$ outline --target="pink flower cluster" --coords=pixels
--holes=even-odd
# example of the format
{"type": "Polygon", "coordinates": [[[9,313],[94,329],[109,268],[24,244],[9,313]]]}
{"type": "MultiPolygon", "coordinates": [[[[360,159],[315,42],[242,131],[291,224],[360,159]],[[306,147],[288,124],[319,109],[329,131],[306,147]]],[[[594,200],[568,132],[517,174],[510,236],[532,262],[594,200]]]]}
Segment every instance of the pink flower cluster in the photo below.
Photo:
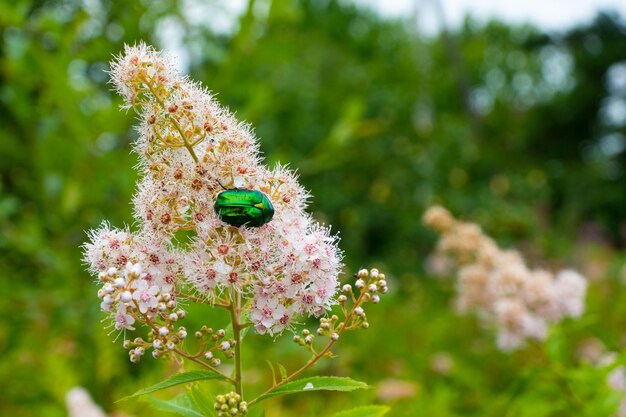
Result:
{"type": "Polygon", "coordinates": [[[573,270],[564,270],[554,274],[546,270],[528,268],[518,251],[500,249],[493,239],[485,235],[477,225],[458,221],[443,207],[435,206],[428,209],[424,216],[425,223],[441,234],[436,253],[437,261],[431,264],[452,266],[457,269],[458,281],[457,285],[458,293],[457,304],[461,312],[476,311],[488,322],[496,325],[498,331],[497,344],[503,350],[511,350],[521,347],[527,339],[542,341],[546,339],[549,324],[558,322],[567,317],[579,317],[583,312],[587,284],[585,278],[573,270]]]}
{"type": "MultiPolygon", "coordinates": [[[[208,300],[221,296],[231,298],[242,297],[244,311],[260,333],[275,333],[289,327],[298,315],[320,315],[333,304],[341,266],[341,254],[337,246],[337,238],[330,235],[329,229],[318,225],[305,211],[309,195],[299,184],[294,174],[282,165],[271,169],[262,164],[258,143],[250,129],[217,103],[208,91],[176,72],[170,58],[143,44],[125,48],[125,52],[112,63],[111,80],[125,100],[125,106],[138,109],[141,120],[135,150],[140,157],[141,176],[133,202],[139,230],[135,232],[113,229],[105,225],[91,234],[91,244],[86,245],[86,259],[95,274],[114,268],[123,268],[127,262],[140,264],[146,276],[144,280],[161,291],[184,292],[189,282],[197,295],[208,300]],[[270,200],[276,210],[273,219],[262,227],[230,226],[219,219],[213,208],[217,195],[225,189],[240,188],[262,191],[270,200]]],[[[116,303],[119,312],[128,303],[116,303]]],[[[144,291],[143,286],[133,291],[144,291]]]]}

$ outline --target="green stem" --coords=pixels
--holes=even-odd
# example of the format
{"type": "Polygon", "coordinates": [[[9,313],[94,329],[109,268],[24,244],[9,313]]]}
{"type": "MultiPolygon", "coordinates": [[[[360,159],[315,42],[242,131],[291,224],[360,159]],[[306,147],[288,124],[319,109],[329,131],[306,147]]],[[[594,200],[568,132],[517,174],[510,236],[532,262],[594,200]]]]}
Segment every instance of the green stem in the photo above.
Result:
{"type": "Polygon", "coordinates": [[[236,341],[234,348],[235,354],[234,358],[235,368],[234,383],[236,392],[243,398],[241,362],[241,332],[242,326],[240,322],[241,304],[241,297],[239,292],[235,291],[231,298],[230,309],[234,340],[236,341]]]}

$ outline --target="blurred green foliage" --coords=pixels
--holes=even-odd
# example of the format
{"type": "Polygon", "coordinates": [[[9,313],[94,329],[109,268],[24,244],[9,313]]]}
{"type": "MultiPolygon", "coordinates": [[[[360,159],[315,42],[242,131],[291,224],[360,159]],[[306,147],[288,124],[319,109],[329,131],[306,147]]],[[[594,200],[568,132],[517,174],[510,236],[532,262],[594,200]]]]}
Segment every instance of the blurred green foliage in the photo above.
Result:
{"type": "MultiPolygon", "coordinates": [[[[626,314],[618,278],[625,258],[611,247],[624,247],[626,202],[626,26],[619,16],[602,13],[589,23],[565,33],[547,34],[536,28],[467,22],[458,31],[433,37],[420,36],[407,22],[384,20],[370,12],[333,0],[252,0],[231,31],[219,28],[228,18],[217,3],[136,0],[42,1],[15,0],[0,3],[0,379],[0,415],[56,417],[65,415],[62,396],[74,384],[86,386],[106,409],[124,409],[137,415],[156,415],[141,403],[114,404],[115,400],[155,381],[167,371],[160,362],[131,365],[119,343],[113,345],[102,326],[94,285],[83,270],[79,246],[86,240],[85,232],[105,219],[118,226],[133,222],[129,202],[134,189],[136,157],[129,153],[135,116],[118,111],[119,100],[107,84],[108,61],[128,43],[144,40],[157,46],[180,45],[191,75],[219,94],[218,99],[255,127],[268,163],[290,163],[313,194],[314,215],[340,232],[349,270],[374,264],[388,272],[397,291],[377,311],[371,310],[371,330],[346,338],[338,359],[321,371],[350,375],[372,383],[393,377],[414,381],[418,395],[392,405],[394,416],[574,415],[531,351],[506,356],[493,349],[491,336],[480,330],[472,318],[458,318],[449,307],[454,284],[426,278],[422,266],[434,240],[419,222],[425,206],[437,202],[478,223],[504,244],[517,244],[533,259],[572,263],[602,278],[593,284],[586,319],[566,326],[548,344],[560,366],[572,367],[578,341],[596,335],[614,350],[621,346],[626,314]],[[432,358],[443,351],[453,360],[453,370],[445,376],[432,371],[432,358]]],[[[352,396],[319,394],[274,403],[267,415],[321,415],[346,405],[375,402],[375,391],[352,396]]],[[[570,371],[575,390],[589,402],[576,415],[609,415],[617,400],[609,398],[600,372],[578,366],[570,371]]],[[[259,349],[288,366],[303,358],[286,337],[271,345],[267,339],[251,335],[246,364],[258,379],[268,382],[263,360],[254,353],[259,349]]]]}

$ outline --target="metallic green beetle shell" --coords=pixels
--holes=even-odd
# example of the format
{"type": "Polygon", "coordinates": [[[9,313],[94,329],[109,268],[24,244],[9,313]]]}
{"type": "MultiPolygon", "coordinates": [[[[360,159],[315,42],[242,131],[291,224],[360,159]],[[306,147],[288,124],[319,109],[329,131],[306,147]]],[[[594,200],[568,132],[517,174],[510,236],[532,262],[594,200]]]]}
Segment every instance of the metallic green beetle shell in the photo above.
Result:
{"type": "Polygon", "coordinates": [[[218,194],[214,207],[214,209],[220,219],[226,223],[238,227],[244,225],[251,227],[259,227],[271,221],[274,214],[274,209],[272,204],[268,197],[260,191],[243,189],[229,189],[218,194]]]}

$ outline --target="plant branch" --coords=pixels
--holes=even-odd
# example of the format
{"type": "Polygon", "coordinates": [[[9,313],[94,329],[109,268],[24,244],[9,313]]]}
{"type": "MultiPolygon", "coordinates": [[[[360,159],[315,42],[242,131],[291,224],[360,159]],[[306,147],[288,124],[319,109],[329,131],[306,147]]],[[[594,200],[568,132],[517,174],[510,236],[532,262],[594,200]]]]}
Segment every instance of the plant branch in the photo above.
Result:
{"type": "MultiPolygon", "coordinates": [[[[241,330],[242,328],[240,323],[241,303],[241,297],[239,292],[235,291],[237,300],[231,299],[230,309],[233,332],[233,336],[236,342],[234,348],[235,354],[234,358],[235,366],[235,370],[234,383],[236,392],[243,398],[241,362],[241,330]]],[[[231,293],[231,298],[235,298],[235,295],[231,293]]]]}
{"type": "Polygon", "coordinates": [[[202,366],[219,375],[223,378],[234,384],[236,382],[232,378],[224,374],[208,364],[185,352],[178,349],[172,350],[179,355],[188,359],[202,366]]]}
{"type": "MultiPolygon", "coordinates": [[[[300,368],[285,378],[280,382],[271,387],[254,399],[248,402],[249,406],[251,406],[260,400],[258,399],[272,392],[279,387],[292,380],[306,370],[311,367],[327,354],[336,342],[336,341],[331,338],[321,351],[316,354],[300,368]]],[[[349,313],[345,316],[345,320],[337,331],[338,335],[340,336],[347,330],[352,329],[348,325],[354,315],[355,310],[361,303],[365,294],[364,290],[357,299],[349,313]]]]}

